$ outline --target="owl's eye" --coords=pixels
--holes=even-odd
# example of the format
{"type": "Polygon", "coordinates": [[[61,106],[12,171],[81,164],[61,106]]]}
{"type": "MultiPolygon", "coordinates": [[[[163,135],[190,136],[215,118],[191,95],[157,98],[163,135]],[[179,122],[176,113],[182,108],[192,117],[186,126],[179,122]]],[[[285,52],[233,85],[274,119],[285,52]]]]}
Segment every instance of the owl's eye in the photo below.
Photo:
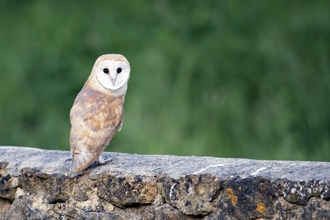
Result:
{"type": "Polygon", "coordinates": [[[122,72],[122,69],[121,68],[117,68],[117,72],[118,74],[122,72]]]}
{"type": "Polygon", "coordinates": [[[108,68],[104,68],[103,71],[105,74],[109,73],[109,69],[108,68]]]}

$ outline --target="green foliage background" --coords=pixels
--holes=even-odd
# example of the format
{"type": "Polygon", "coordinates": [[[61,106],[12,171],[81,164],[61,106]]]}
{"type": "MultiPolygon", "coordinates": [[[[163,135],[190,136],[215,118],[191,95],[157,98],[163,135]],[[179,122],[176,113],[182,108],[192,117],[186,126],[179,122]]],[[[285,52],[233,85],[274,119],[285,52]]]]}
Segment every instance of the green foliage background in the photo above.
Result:
{"type": "Polygon", "coordinates": [[[122,131],[117,134],[107,150],[131,153],[150,154],[203,155],[226,157],[240,157],[265,159],[314,160],[330,161],[330,7],[329,1],[161,1],[0,1],[0,145],[28,146],[49,149],[69,150],[69,111],[76,96],[84,84],[97,57],[107,53],[122,53],[131,63],[131,76],[125,103],[125,121],[122,131]]]}

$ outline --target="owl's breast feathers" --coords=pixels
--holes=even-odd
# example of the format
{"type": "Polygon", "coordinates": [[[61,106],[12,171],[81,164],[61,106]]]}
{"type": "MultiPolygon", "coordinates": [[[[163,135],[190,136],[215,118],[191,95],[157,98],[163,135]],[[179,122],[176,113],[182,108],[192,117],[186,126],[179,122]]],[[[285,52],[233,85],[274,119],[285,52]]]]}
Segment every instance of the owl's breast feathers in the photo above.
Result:
{"type": "Polygon", "coordinates": [[[89,166],[103,151],[112,139],[116,131],[121,129],[123,118],[123,110],[124,96],[120,97],[116,97],[110,94],[105,94],[92,89],[85,85],[76,98],[76,99],[70,112],[71,129],[70,136],[70,146],[72,153],[72,163],[71,170],[74,172],[78,172],[89,166]]]}

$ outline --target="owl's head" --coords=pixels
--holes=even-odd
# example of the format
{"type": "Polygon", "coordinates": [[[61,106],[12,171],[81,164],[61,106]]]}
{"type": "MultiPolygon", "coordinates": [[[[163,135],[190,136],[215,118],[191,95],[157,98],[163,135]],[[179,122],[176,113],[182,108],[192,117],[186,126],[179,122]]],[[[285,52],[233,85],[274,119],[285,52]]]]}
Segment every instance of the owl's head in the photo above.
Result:
{"type": "Polygon", "coordinates": [[[130,67],[129,63],[125,57],[119,54],[107,54],[99,57],[96,61],[93,68],[92,75],[95,76],[99,84],[106,89],[109,90],[115,91],[125,86],[127,83],[129,79],[130,75],[130,67]]]}

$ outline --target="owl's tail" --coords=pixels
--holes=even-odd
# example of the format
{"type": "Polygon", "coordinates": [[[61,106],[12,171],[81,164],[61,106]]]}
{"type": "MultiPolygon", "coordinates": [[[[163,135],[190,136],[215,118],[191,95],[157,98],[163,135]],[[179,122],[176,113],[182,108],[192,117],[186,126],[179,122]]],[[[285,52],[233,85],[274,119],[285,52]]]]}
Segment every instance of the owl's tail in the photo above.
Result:
{"type": "Polygon", "coordinates": [[[72,163],[70,169],[70,171],[75,173],[80,172],[85,169],[93,163],[98,156],[95,152],[89,152],[81,151],[77,149],[76,149],[72,151],[72,163]]]}

